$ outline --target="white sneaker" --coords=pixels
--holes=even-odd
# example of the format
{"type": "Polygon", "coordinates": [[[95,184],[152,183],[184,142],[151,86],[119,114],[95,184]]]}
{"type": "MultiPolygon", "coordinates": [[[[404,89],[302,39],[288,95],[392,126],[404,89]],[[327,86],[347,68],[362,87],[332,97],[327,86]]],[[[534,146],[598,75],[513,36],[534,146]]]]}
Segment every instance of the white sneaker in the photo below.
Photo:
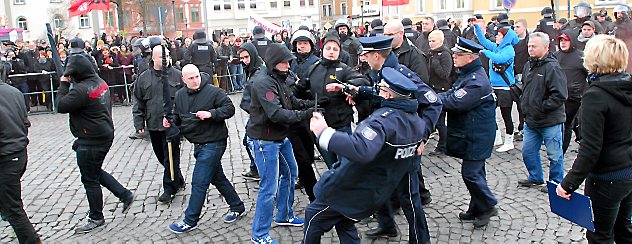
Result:
{"type": "Polygon", "coordinates": [[[497,146],[503,144],[502,140],[502,136],[499,130],[496,130],[495,140],[494,142],[494,146],[497,146]]]}
{"type": "Polygon", "coordinates": [[[506,152],[510,150],[516,148],[514,147],[513,138],[513,134],[506,134],[504,143],[501,147],[496,150],[496,152],[506,152]]]}

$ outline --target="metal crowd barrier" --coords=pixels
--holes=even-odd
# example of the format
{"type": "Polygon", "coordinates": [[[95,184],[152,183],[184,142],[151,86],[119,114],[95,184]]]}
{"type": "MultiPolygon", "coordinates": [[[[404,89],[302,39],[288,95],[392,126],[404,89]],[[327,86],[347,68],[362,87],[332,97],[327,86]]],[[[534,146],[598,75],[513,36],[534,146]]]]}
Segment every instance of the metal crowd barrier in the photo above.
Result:
{"type": "Polygon", "coordinates": [[[9,79],[13,77],[27,77],[32,76],[49,75],[49,79],[50,91],[44,91],[30,92],[24,93],[22,94],[30,96],[32,95],[36,95],[43,94],[44,96],[44,101],[46,101],[45,93],[50,93],[51,101],[51,109],[52,107],[54,112],[55,110],[55,92],[53,88],[53,75],[57,72],[53,72],[43,71],[41,73],[37,73],[17,74],[9,75],[8,77],[9,79]]]}

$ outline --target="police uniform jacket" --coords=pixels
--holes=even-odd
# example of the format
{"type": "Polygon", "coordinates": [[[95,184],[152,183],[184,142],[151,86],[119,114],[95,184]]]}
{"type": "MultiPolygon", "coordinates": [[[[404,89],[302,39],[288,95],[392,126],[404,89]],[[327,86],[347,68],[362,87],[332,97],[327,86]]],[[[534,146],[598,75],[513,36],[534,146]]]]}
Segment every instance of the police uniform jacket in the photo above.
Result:
{"type": "Polygon", "coordinates": [[[390,198],[392,193],[403,177],[414,169],[419,159],[416,153],[418,145],[424,139],[423,128],[427,126],[415,112],[417,107],[417,101],[408,99],[390,100],[364,120],[358,126],[353,134],[338,132],[330,128],[326,129],[319,137],[319,145],[324,149],[349,159],[350,162],[335,163],[329,171],[325,172],[314,187],[314,193],[317,199],[321,200],[331,208],[349,218],[359,220],[368,217],[378,209],[390,198]]]}
{"type": "Polygon", "coordinates": [[[205,72],[209,74],[213,74],[213,69],[214,65],[217,61],[217,55],[211,43],[207,42],[201,44],[199,43],[193,42],[185,52],[184,58],[185,60],[185,64],[193,64],[198,67],[199,71],[205,72]]]}
{"type": "Polygon", "coordinates": [[[282,140],[288,136],[290,125],[311,117],[313,111],[308,110],[304,111],[300,111],[300,109],[305,109],[314,105],[314,103],[304,100],[298,99],[293,95],[288,83],[294,83],[295,80],[289,81],[286,79],[296,79],[292,72],[286,77],[274,73],[270,67],[255,72],[255,77],[251,77],[252,85],[251,91],[250,120],[247,127],[247,133],[251,138],[263,140],[274,141],[282,140]]]}
{"type": "MultiPolygon", "coordinates": [[[[161,71],[157,71],[152,67],[140,74],[135,83],[133,94],[135,102],[133,106],[132,111],[135,130],[143,129],[157,131],[166,131],[162,124],[164,114],[163,95],[163,84],[161,80],[161,71]]],[[[183,87],[182,76],[181,71],[169,66],[168,73],[168,79],[170,94],[173,102],[176,91],[183,87]]]]}
{"type": "Polygon", "coordinates": [[[484,160],[490,157],[492,152],[496,129],[495,112],[496,102],[493,94],[493,90],[483,69],[479,58],[473,62],[461,68],[460,69],[458,78],[451,90],[438,95],[443,103],[443,108],[447,113],[447,155],[467,160],[484,160]]]}
{"type": "Polygon", "coordinates": [[[413,29],[411,28],[413,27],[409,27],[404,29],[404,34],[408,39],[409,40],[414,43],[418,37],[419,36],[419,32],[413,29]]]}
{"type": "Polygon", "coordinates": [[[555,48],[557,40],[558,32],[554,27],[555,20],[551,17],[544,17],[544,18],[540,20],[534,32],[541,32],[546,33],[549,37],[550,41],[549,50],[551,51],[555,50],[555,48]]]}
{"type": "Polygon", "coordinates": [[[556,125],[565,122],[565,109],[564,105],[568,96],[567,89],[567,80],[558,62],[552,54],[548,53],[543,59],[532,59],[525,65],[523,73],[523,92],[520,105],[525,118],[525,123],[532,128],[542,128],[556,125]]]}
{"type": "Polygon", "coordinates": [[[265,61],[266,53],[268,46],[274,42],[270,40],[264,36],[260,37],[258,37],[253,39],[251,43],[255,46],[257,51],[261,58],[265,61]]]}
{"type": "MultiPolygon", "coordinates": [[[[413,96],[418,102],[418,108],[417,112],[424,122],[423,135],[424,140],[426,140],[434,128],[442,110],[442,104],[435,92],[412,71],[405,66],[398,63],[397,59],[394,53],[392,51],[391,53],[384,63],[382,68],[387,67],[394,68],[402,74],[412,80],[417,86],[417,90],[413,92],[413,96]]],[[[370,99],[374,110],[375,109],[380,106],[379,100],[376,105],[376,100],[374,99],[378,93],[373,87],[366,86],[362,86],[359,88],[358,97],[360,99],[370,99]]],[[[381,79],[379,72],[372,71],[368,74],[374,84],[379,83],[381,79]]]]}
{"type": "Polygon", "coordinates": [[[201,73],[201,83],[199,88],[195,90],[184,87],[175,93],[174,112],[175,117],[174,124],[178,127],[185,138],[192,143],[201,144],[225,140],[228,136],[228,130],[226,126],[225,120],[233,116],[235,112],[235,108],[230,99],[223,90],[210,84],[211,76],[205,73],[201,73]],[[208,111],[212,114],[210,119],[201,120],[193,114],[199,111],[208,111]]]}
{"type": "Polygon", "coordinates": [[[398,59],[399,63],[407,67],[416,73],[419,77],[423,81],[427,83],[429,81],[428,68],[428,59],[424,53],[410,43],[405,38],[402,44],[398,49],[393,50],[398,59]]]}
{"type": "Polygon", "coordinates": [[[345,94],[341,92],[332,93],[325,90],[327,84],[343,82],[357,86],[368,85],[369,83],[365,77],[350,67],[338,60],[333,61],[331,60],[323,59],[309,68],[305,78],[299,80],[297,87],[298,94],[309,94],[309,99],[314,99],[318,98],[319,105],[324,109],[324,116],[327,124],[333,128],[339,128],[349,126],[353,120],[353,107],[347,103],[345,94]]]}

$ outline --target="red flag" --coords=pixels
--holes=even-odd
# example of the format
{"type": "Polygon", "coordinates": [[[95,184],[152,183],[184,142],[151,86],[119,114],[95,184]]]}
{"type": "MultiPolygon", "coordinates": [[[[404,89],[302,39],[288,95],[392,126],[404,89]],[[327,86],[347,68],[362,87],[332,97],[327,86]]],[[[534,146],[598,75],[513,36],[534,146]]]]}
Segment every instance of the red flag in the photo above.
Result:
{"type": "Polygon", "coordinates": [[[72,0],[68,9],[69,13],[69,18],[72,17],[85,14],[93,10],[109,10],[109,8],[110,0],[72,0]]]}
{"type": "Polygon", "coordinates": [[[382,0],[382,6],[394,6],[405,5],[409,3],[409,0],[382,0]]]}

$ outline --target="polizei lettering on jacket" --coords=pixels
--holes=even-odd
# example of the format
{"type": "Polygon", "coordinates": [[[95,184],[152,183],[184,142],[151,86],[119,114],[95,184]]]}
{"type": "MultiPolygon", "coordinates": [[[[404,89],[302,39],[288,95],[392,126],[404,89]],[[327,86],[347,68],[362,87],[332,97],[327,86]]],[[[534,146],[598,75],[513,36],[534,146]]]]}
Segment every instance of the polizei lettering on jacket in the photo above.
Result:
{"type": "Polygon", "coordinates": [[[417,146],[415,145],[404,148],[398,148],[395,155],[395,159],[401,159],[408,158],[412,156],[416,153],[417,146]]]}

